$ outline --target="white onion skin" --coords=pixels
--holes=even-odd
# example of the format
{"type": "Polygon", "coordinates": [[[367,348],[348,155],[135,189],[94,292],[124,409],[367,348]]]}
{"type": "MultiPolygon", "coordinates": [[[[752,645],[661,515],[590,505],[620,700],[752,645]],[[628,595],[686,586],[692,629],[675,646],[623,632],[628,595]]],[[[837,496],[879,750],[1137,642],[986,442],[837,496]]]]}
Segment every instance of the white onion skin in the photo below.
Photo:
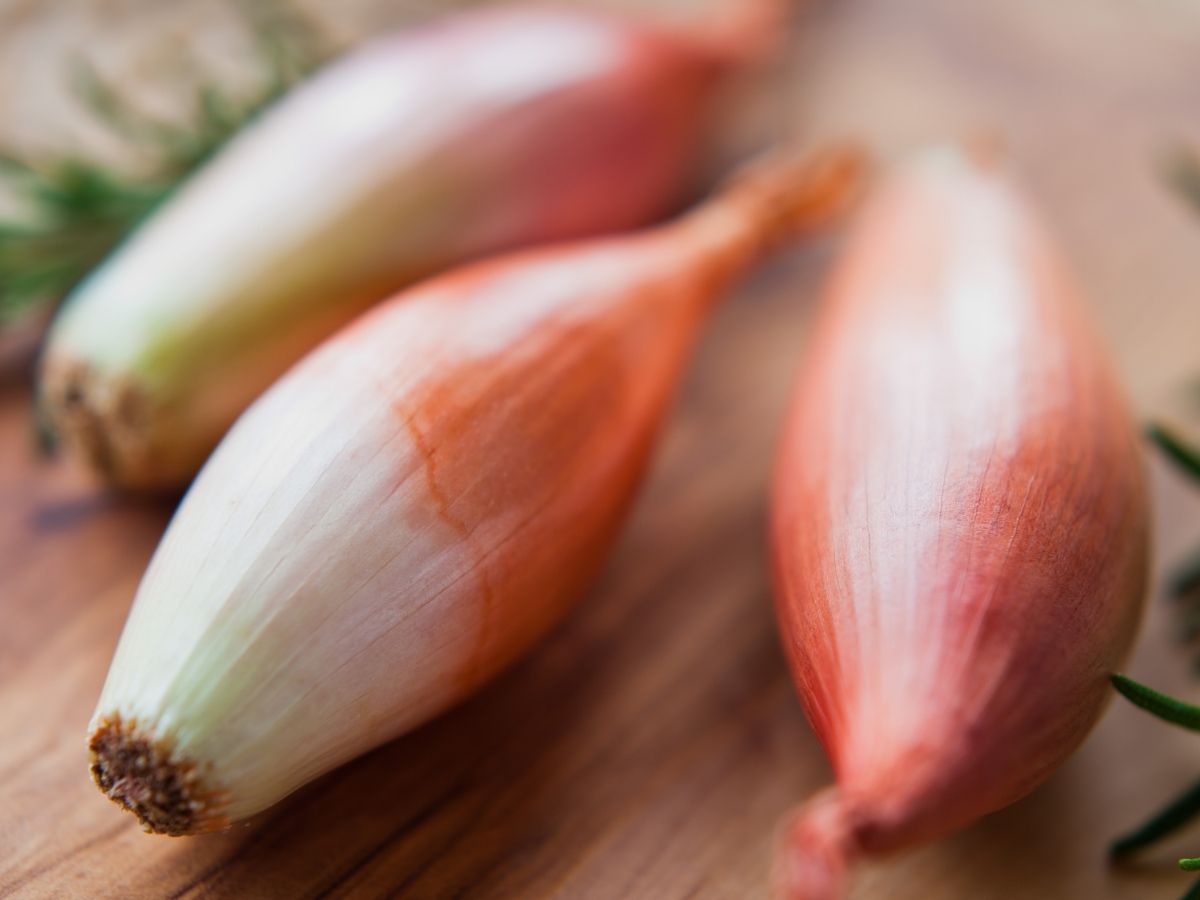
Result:
{"type": "Polygon", "coordinates": [[[828,287],[823,312],[800,370],[777,461],[771,519],[777,616],[800,700],[834,768],[836,786],[802,808],[786,827],[775,873],[779,894],[792,900],[826,900],[843,895],[848,863],[860,855],[893,851],[940,837],[1023,796],[1046,778],[1080,744],[1100,715],[1110,693],[1109,681],[1135,636],[1146,576],[1148,505],[1136,435],[1106,356],[1056,247],[994,162],[956,149],[930,151],[890,176],[863,210],[828,287]]]}

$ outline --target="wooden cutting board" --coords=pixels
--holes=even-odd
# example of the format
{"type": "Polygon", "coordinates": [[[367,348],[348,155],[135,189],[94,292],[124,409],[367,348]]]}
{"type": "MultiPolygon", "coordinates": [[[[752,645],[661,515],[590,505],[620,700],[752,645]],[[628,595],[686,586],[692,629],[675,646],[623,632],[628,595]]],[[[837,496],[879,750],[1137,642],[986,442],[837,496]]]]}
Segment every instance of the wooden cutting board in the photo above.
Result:
{"type": "MultiPolygon", "coordinates": [[[[472,700],[427,727],[332,773],[244,827],[190,840],[147,836],[96,792],[85,771],[84,730],[138,578],[170,514],[170,506],[108,497],[33,451],[27,383],[9,375],[0,388],[0,895],[23,897],[211,897],[743,898],[763,896],[771,834],[782,812],[828,780],[827,766],[794,698],[773,631],[764,561],[765,482],[779,419],[831,248],[814,246],[776,263],[730,301],[710,324],[639,504],[600,582],[569,618],[524,661],[472,700]]],[[[1163,187],[1154,169],[1156,153],[1177,137],[1200,139],[1200,12],[1183,0],[1061,0],[1057,2],[845,0],[809,8],[790,63],[778,73],[780,126],[808,137],[855,134],[888,156],[930,139],[983,129],[1001,136],[1077,267],[1141,414],[1183,411],[1181,386],[1200,371],[1200,221],[1163,187]]],[[[862,870],[853,892],[856,899],[1176,898],[1190,882],[1172,862],[1183,852],[1200,853],[1200,830],[1116,869],[1104,861],[1105,842],[1200,774],[1200,741],[1117,703],[1084,748],[1034,796],[939,844],[862,870]]],[[[107,37],[210,9],[206,3],[0,1],[0,132],[25,137],[38,123],[61,137],[66,101],[44,102],[73,47],[107,48],[107,37]]],[[[1172,611],[1154,595],[1130,673],[1200,701],[1185,653],[1171,642],[1172,611]]],[[[1159,562],[1200,542],[1200,493],[1155,462],[1159,562]]],[[[348,34],[382,20],[382,10],[358,1],[337,14],[348,34]]]]}

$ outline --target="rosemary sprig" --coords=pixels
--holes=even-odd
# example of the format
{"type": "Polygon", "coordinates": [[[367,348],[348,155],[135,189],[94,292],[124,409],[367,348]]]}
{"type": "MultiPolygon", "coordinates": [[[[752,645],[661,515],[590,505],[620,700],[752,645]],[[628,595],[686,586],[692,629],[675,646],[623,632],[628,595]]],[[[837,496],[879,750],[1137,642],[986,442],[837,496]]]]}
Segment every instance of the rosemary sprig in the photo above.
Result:
{"type": "Polygon", "coordinates": [[[34,211],[25,222],[0,222],[0,326],[18,318],[32,307],[64,295],[139,221],[165,196],[171,184],[166,180],[130,180],[84,160],[68,158],[38,167],[11,156],[0,157],[0,173],[27,207],[34,211]]]}
{"type": "Polygon", "coordinates": [[[26,214],[17,221],[0,221],[0,328],[65,295],[184,180],[235,133],[325,58],[326,49],[314,29],[289,10],[259,6],[251,21],[263,66],[256,88],[244,97],[211,84],[196,84],[189,102],[191,111],[184,126],[162,121],[140,111],[88,66],[77,65],[73,85],[77,94],[96,119],[151,160],[146,174],[129,175],[83,157],[69,156],[35,162],[12,153],[0,153],[0,174],[26,214]]]}
{"type": "MultiPolygon", "coordinates": [[[[1200,816],[1200,783],[1198,781],[1137,827],[1119,838],[1110,847],[1110,858],[1118,860],[1175,832],[1200,816]]],[[[1200,732],[1200,708],[1154,690],[1122,675],[1114,674],[1111,679],[1116,690],[1136,705],[1169,722],[1200,732]]],[[[1166,182],[1190,203],[1196,211],[1200,211],[1200,157],[1188,150],[1178,149],[1167,155],[1162,169],[1166,182]]],[[[1146,435],[1178,468],[1193,479],[1200,481],[1200,451],[1183,441],[1172,431],[1156,423],[1147,428],[1146,435]]],[[[1200,548],[1190,558],[1178,566],[1168,580],[1168,592],[1177,599],[1190,596],[1200,590],[1200,548]]],[[[1200,632],[1200,617],[1196,608],[1187,608],[1182,632],[1189,641],[1200,632]]],[[[1178,866],[1183,871],[1200,871],[1200,857],[1179,859],[1178,866]]],[[[1184,894],[1182,900],[1200,900],[1200,879],[1184,894]]]]}
{"type": "MultiPolygon", "coordinates": [[[[1120,859],[1176,831],[1200,815],[1200,783],[1197,783],[1145,822],[1113,843],[1110,848],[1111,859],[1120,859]]],[[[1157,691],[1121,674],[1114,674],[1111,679],[1116,690],[1136,705],[1163,720],[1196,731],[1200,731],[1200,708],[1157,691]]],[[[1200,871],[1200,857],[1179,859],[1179,869],[1186,871],[1200,871]]],[[[1200,881],[1184,895],[1183,900],[1200,897],[1200,881]]]]}

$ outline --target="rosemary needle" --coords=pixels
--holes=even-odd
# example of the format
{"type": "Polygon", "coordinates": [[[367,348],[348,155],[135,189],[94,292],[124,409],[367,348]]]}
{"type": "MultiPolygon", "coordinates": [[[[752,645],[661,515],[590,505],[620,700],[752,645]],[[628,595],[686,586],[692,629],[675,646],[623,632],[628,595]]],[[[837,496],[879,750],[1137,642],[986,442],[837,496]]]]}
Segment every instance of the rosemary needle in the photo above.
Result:
{"type": "Polygon", "coordinates": [[[1110,847],[1110,855],[1114,860],[1123,858],[1167,836],[1187,824],[1200,814],[1200,782],[1197,782],[1138,827],[1116,840],[1110,847]]]}
{"type": "Polygon", "coordinates": [[[1171,430],[1155,422],[1148,427],[1146,433],[1148,438],[1184,473],[1195,479],[1200,480],[1200,451],[1186,443],[1171,430]]]}
{"type": "Polygon", "coordinates": [[[1115,688],[1131,702],[1163,720],[1196,731],[1200,731],[1200,708],[1189,704],[1154,690],[1121,674],[1114,674],[1111,679],[1115,688]]]}

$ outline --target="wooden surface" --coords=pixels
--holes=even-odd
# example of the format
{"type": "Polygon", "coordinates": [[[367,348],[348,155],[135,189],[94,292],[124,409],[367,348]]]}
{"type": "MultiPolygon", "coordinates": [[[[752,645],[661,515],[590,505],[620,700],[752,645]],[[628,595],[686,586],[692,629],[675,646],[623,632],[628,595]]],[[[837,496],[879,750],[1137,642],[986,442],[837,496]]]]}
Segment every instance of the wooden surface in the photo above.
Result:
{"type": "MultiPolygon", "coordinates": [[[[99,495],[71,473],[36,457],[29,439],[29,393],[19,378],[0,387],[0,895],[24,897],[394,897],[737,898],[762,896],[771,835],[780,813],[828,780],[827,768],[790,689],[771,620],[764,562],[764,484],[780,413],[828,252],[815,247],[781,261],[725,305],[708,331],[640,502],[600,583],[553,635],[511,672],[444,718],[327,776],[247,825],[194,840],[148,837],[97,793],[86,775],[83,733],[134,588],[171,510],[99,495]]],[[[1179,388],[1200,369],[1200,221],[1160,186],[1154,156],[1171,138],[1200,138],[1200,12],[1181,0],[1063,0],[1059,2],[846,0],[811,9],[782,82],[787,127],[809,134],[858,133],[888,153],[949,133],[985,128],[1002,136],[1078,269],[1141,414],[1183,410],[1179,388]]],[[[1107,867],[1105,842],[1200,773],[1200,742],[1118,703],[1074,760],[1030,798],[946,841],[860,871],[854,898],[1173,898],[1189,883],[1172,859],[1200,851],[1200,831],[1149,853],[1135,865],[1107,867]]],[[[37,100],[72,47],[103,47],[154,5],[147,2],[78,4],[0,0],[0,131],[20,137],[40,122],[53,135],[65,104],[37,100]]],[[[1131,673],[1200,700],[1185,654],[1171,644],[1167,604],[1154,595],[1131,673]]],[[[1160,561],[1200,540],[1200,493],[1154,463],[1160,561]]],[[[344,12],[346,30],[362,30],[378,14],[361,1],[344,12]]]]}

